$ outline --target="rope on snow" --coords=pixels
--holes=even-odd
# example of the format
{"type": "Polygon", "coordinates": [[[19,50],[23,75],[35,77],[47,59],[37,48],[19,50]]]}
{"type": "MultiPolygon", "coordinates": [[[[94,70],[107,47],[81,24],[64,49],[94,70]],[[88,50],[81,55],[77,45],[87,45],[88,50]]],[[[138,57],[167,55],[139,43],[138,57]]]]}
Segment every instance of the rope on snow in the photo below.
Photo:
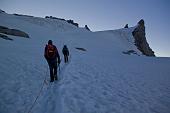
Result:
{"type": "Polygon", "coordinates": [[[32,105],[27,113],[31,113],[32,110],[36,103],[36,102],[40,96],[41,93],[44,86],[46,82],[47,75],[48,71],[48,66],[47,69],[45,77],[43,83],[39,92],[37,96],[32,105]]]}

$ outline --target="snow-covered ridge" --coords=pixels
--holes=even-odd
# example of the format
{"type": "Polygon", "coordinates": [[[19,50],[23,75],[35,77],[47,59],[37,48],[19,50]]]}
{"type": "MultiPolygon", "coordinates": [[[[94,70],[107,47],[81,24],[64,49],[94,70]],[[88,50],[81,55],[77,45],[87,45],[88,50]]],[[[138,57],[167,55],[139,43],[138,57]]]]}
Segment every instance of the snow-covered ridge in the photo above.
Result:
{"type": "MultiPolygon", "coordinates": [[[[84,34],[84,36],[79,36],[87,39],[94,36],[95,37],[101,37],[101,39],[104,39],[106,36],[110,38],[109,40],[111,40],[115,39],[113,43],[114,46],[113,47],[117,46],[118,47],[123,49],[120,51],[119,52],[121,53],[127,51],[132,50],[136,51],[139,55],[141,54],[136,48],[134,45],[134,39],[132,36],[132,32],[134,29],[134,27],[126,29],[112,30],[108,31],[96,32],[90,32],[87,30],[83,28],[79,28],[75,26],[70,24],[65,21],[57,19],[42,18],[38,17],[26,16],[20,16],[4,13],[6,14],[0,14],[1,19],[0,17],[1,22],[0,24],[7,27],[20,29],[25,31],[31,37],[35,37],[32,35],[36,34],[41,35],[36,37],[42,37],[42,32],[50,36],[50,35],[55,33],[57,34],[66,33],[71,34],[69,33],[78,34],[84,34]],[[21,24],[16,24],[18,23],[23,23],[21,24]],[[118,42],[115,43],[115,40],[116,41],[118,42]]],[[[92,38],[91,42],[93,40],[92,38]]],[[[96,41],[95,38],[94,40],[96,41]]],[[[114,49],[116,48],[112,48],[114,49]]]]}
{"type": "Polygon", "coordinates": [[[123,49],[121,50],[124,52],[131,50],[134,50],[138,55],[142,55],[142,54],[137,48],[135,45],[134,41],[135,43],[135,41],[132,35],[132,33],[136,27],[133,27],[129,28],[125,28],[114,30],[99,31],[95,32],[97,34],[103,37],[109,36],[107,37],[112,38],[110,39],[115,41],[112,42],[114,46],[118,46],[123,49]]]}
{"type": "Polygon", "coordinates": [[[6,25],[8,27],[12,27],[17,28],[19,27],[23,29],[31,26],[32,27],[34,26],[43,28],[53,30],[57,32],[68,31],[72,30],[76,30],[77,28],[77,27],[70,24],[65,21],[54,19],[43,18],[30,16],[23,16],[25,15],[21,16],[14,15],[12,14],[0,13],[1,19],[0,17],[1,21],[1,24],[5,26],[6,25]],[[25,27],[21,27],[22,25],[18,24],[17,26],[17,23],[26,23],[23,25],[26,25],[25,27]],[[28,27],[27,25],[28,23],[29,25],[28,27]]]}

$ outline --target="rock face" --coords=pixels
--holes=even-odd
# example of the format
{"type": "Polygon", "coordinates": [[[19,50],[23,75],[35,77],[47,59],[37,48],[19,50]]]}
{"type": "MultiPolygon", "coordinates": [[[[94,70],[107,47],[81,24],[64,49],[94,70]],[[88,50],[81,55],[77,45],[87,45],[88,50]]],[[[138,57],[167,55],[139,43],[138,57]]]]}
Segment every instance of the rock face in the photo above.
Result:
{"type": "Polygon", "coordinates": [[[6,12],[0,9],[0,13],[4,13],[6,12]]]}
{"type": "Polygon", "coordinates": [[[138,26],[136,27],[132,33],[133,36],[135,40],[135,44],[137,47],[144,55],[149,56],[155,56],[154,51],[153,52],[151,48],[150,48],[145,36],[145,29],[144,20],[143,19],[138,22],[138,26]]]}
{"type": "Polygon", "coordinates": [[[14,40],[12,39],[7,36],[3,34],[0,34],[0,38],[7,40],[12,40],[10,41],[14,40]]]}
{"type": "Polygon", "coordinates": [[[70,20],[66,20],[64,19],[51,16],[45,16],[45,18],[54,19],[65,21],[70,24],[75,25],[73,26],[79,27],[79,24],[74,22],[74,20],[68,19],[70,20]]]}
{"type": "Polygon", "coordinates": [[[129,28],[127,23],[124,28],[129,28]]]}
{"type": "Polygon", "coordinates": [[[89,30],[90,31],[91,31],[87,25],[85,25],[85,29],[89,30]]]}
{"type": "Polygon", "coordinates": [[[65,19],[55,17],[51,16],[45,16],[45,18],[54,19],[66,21],[65,19]]]}
{"type": "Polygon", "coordinates": [[[74,22],[74,21],[70,19],[71,20],[67,20],[67,22],[71,24],[77,26],[75,27],[79,27],[79,24],[74,22]]]}
{"type": "Polygon", "coordinates": [[[0,33],[6,34],[9,35],[17,36],[29,38],[29,35],[26,33],[22,31],[15,29],[10,29],[6,27],[2,26],[0,26],[0,33]]]}

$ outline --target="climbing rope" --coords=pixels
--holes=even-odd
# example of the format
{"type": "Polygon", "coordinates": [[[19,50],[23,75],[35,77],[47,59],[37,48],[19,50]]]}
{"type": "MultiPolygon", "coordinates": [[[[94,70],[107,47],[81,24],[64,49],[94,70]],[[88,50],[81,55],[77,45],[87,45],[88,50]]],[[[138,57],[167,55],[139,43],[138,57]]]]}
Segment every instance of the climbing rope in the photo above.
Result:
{"type": "MultiPolygon", "coordinates": [[[[42,90],[44,87],[45,86],[48,73],[48,66],[47,69],[45,77],[42,85],[38,94],[35,99],[28,112],[26,113],[31,113],[31,112],[37,101],[40,96],[40,95],[42,92],[42,90]]],[[[58,66],[59,70],[59,75],[61,72],[60,67],[60,63],[58,66]]],[[[70,63],[71,56],[70,54],[69,62],[67,63],[70,63]]],[[[61,58],[61,60],[62,60],[62,59],[61,58]]]]}
{"type": "Polygon", "coordinates": [[[35,99],[28,112],[26,113],[31,113],[32,110],[36,103],[36,102],[40,96],[40,95],[42,92],[42,90],[46,82],[47,75],[48,71],[48,66],[47,69],[45,77],[43,83],[39,92],[35,99]]]}

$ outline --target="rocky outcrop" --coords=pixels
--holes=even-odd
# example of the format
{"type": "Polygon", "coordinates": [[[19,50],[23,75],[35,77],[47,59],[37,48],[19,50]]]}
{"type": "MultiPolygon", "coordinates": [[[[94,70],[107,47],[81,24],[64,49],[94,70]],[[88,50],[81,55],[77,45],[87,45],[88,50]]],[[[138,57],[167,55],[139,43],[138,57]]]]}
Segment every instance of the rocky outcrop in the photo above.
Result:
{"type": "Polygon", "coordinates": [[[18,14],[14,13],[13,15],[17,16],[30,17],[35,17],[33,16],[28,15],[18,14]]]}
{"type": "Polygon", "coordinates": [[[0,13],[4,13],[6,12],[0,9],[0,13]]]}
{"type": "Polygon", "coordinates": [[[51,19],[55,19],[65,21],[70,24],[75,25],[73,26],[79,27],[79,24],[74,22],[74,20],[68,19],[70,20],[66,20],[64,19],[51,16],[45,16],[45,18],[51,19]]]}
{"type": "Polygon", "coordinates": [[[91,31],[87,25],[85,25],[85,29],[88,29],[86,30],[91,31]]]}
{"type": "Polygon", "coordinates": [[[29,38],[29,35],[26,33],[22,31],[15,29],[10,29],[6,27],[2,26],[0,26],[0,33],[6,34],[9,35],[17,36],[29,38]]]}
{"type": "Polygon", "coordinates": [[[51,16],[45,16],[45,18],[54,19],[66,21],[65,19],[55,17],[51,16]]]}
{"type": "Polygon", "coordinates": [[[129,51],[125,51],[121,52],[124,54],[128,54],[129,55],[134,54],[138,55],[136,51],[132,50],[127,50],[129,51]]]}
{"type": "Polygon", "coordinates": [[[138,22],[138,26],[136,27],[132,33],[133,36],[135,40],[135,44],[137,47],[144,55],[149,56],[155,56],[154,51],[153,52],[151,48],[150,48],[145,36],[145,29],[144,20],[143,19],[138,22]]]}
{"type": "Polygon", "coordinates": [[[12,40],[10,41],[14,40],[12,39],[7,36],[3,34],[0,34],[0,38],[7,40],[12,40]]]}
{"type": "Polygon", "coordinates": [[[129,28],[127,23],[124,28],[129,28]]]}
{"type": "Polygon", "coordinates": [[[86,51],[88,51],[84,48],[76,47],[77,50],[86,51]]]}
{"type": "Polygon", "coordinates": [[[72,20],[67,20],[67,22],[71,24],[77,26],[75,27],[79,27],[78,23],[76,23],[72,20]]]}

